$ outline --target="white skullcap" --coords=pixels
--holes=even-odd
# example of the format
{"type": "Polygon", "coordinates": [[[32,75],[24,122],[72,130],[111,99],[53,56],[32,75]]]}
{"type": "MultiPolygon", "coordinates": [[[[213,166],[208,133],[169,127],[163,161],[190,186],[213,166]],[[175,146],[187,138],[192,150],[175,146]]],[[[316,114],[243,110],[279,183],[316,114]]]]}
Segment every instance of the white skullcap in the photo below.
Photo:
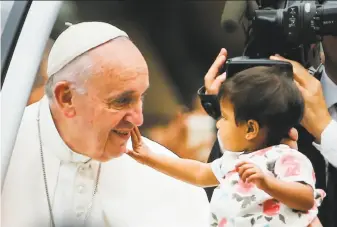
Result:
{"type": "Polygon", "coordinates": [[[47,73],[49,77],[57,72],[77,57],[91,49],[118,37],[129,37],[125,32],[114,26],[107,23],[101,22],[83,22],[78,24],[72,25],[63,32],[56,40],[51,50],[48,58],[48,62],[47,73]]]}

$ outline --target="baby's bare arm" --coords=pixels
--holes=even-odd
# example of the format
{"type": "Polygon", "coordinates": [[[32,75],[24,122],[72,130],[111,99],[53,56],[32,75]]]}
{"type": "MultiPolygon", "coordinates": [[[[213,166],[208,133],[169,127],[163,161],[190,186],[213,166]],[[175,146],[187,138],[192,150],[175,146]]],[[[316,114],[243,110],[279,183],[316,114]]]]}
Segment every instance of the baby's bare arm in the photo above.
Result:
{"type": "Polygon", "coordinates": [[[255,184],[259,188],[267,193],[272,197],[291,208],[297,210],[306,211],[312,208],[314,204],[313,188],[309,185],[304,184],[297,182],[287,182],[265,174],[256,164],[244,161],[236,165],[236,167],[238,172],[241,179],[245,182],[251,182],[255,184]]]}
{"type": "Polygon", "coordinates": [[[298,182],[286,182],[275,178],[268,175],[266,183],[262,189],[267,193],[279,201],[283,203],[289,207],[293,209],[304,211],[310,210],[314,206],[314,201],[313,190],[310,185],[306,185],[298,182]]]}
{"type": "Polygon", "coordinates": [[[133,150],[128,151],[128,154],[133,158],[139,162],[149,166],[165,174],[188,183],[198,186],[203,187],[208,187],[218,185],[219,183],[212,171],[210,164],[203,163],[198,161],[186,159],[176,158],[165,155],[155,153],[150,150],[143,142],[139,131],[136,126],[133,130],[131,135],[132,137],[133,150]]]}

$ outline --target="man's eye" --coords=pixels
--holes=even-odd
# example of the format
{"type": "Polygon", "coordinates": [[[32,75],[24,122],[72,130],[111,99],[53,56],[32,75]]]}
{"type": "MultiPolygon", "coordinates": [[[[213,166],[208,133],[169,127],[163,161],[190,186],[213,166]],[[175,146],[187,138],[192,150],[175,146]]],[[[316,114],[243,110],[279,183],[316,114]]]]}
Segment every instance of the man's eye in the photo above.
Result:
{"type": "Polygon", "coordinates": [[[113,107],[117,108],[115,107],[119,108],[123,107],[129,104],[132,101],[128,98],[120,98],[115,100],[114,100],[108,104],[109,108],[115,108],[113,107]]]}
{"type": "Polygon", "coordinates": [[[127,98],[119,98],[121,99],[117,99],[115,102],[115,103],[120,104],[126,104],[130,103],[131,99],[127,98]]]}
{"type": "MultiPolygon", "coordinates": [[[[130,97],[124,97],[120,98],[119,98],[112,101],[108,103],[109,108],[122,108],[133,105],[133,104],[138,103],[139,99],[137,99],[130,97]]],[[[144,101],[145,95],[146,94],[143,94],[140,99],[142,103],[144,101]]]]}

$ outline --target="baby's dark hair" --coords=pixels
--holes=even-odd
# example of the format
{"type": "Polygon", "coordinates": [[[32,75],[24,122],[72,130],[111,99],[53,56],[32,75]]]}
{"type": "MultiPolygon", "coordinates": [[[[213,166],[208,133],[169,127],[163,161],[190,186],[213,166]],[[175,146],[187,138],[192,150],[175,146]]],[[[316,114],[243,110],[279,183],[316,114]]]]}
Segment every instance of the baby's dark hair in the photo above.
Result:
{"type": "Polygon", "coordinates": [[[300,122],[303,116],[304,108],[304,101],[302,95],[293,81],[292,72],[286,72],[275,66],[268,67],[260,66],[247,69],[236,74],[225,81],[221,87],[218,96],[220,102],[227,98],[233,105],[236,124],[245,123],[250,119],[258,121],[260,127],[266,127],[268,134],[265,146],[269,146],[279,144],[282,139],[288,134],[289,130],[300,122]]]}

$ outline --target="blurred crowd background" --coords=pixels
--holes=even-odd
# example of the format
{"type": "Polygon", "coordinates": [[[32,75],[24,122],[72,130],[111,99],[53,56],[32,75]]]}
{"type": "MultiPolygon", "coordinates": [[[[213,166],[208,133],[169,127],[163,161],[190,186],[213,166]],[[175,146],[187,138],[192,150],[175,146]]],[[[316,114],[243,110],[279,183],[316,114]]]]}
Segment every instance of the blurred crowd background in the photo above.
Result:
{"type": "Polygon", "coordinates": [[[230,57],[240,56],[244,48],[244,35],[241,30],[227,35],[221,28],[220,20],[225,1],[196,1],[166,0],[155,2],[149,1],[125,0],[123,1],[64,1],[51,35],[45,49],[39,72],[36,77],[28,105],[37,101],[43,96],[43,86],[46,81],[46,68],[49,51],[55,39],[66,27],[65,22],[76,23],[86,21],[101,21],[108,22],[126,31],[143,54],[149,66],[151,86],[145,98],[144,109],[144,124],[141,128],[143,134],[153,140],[167,147],[181,157],[195,159],[206,162],[216,136],[215,121],[205,113],[197,96],[197,91],[203,84],[206,72],[222,47],[227,49],[230,57]]]}

